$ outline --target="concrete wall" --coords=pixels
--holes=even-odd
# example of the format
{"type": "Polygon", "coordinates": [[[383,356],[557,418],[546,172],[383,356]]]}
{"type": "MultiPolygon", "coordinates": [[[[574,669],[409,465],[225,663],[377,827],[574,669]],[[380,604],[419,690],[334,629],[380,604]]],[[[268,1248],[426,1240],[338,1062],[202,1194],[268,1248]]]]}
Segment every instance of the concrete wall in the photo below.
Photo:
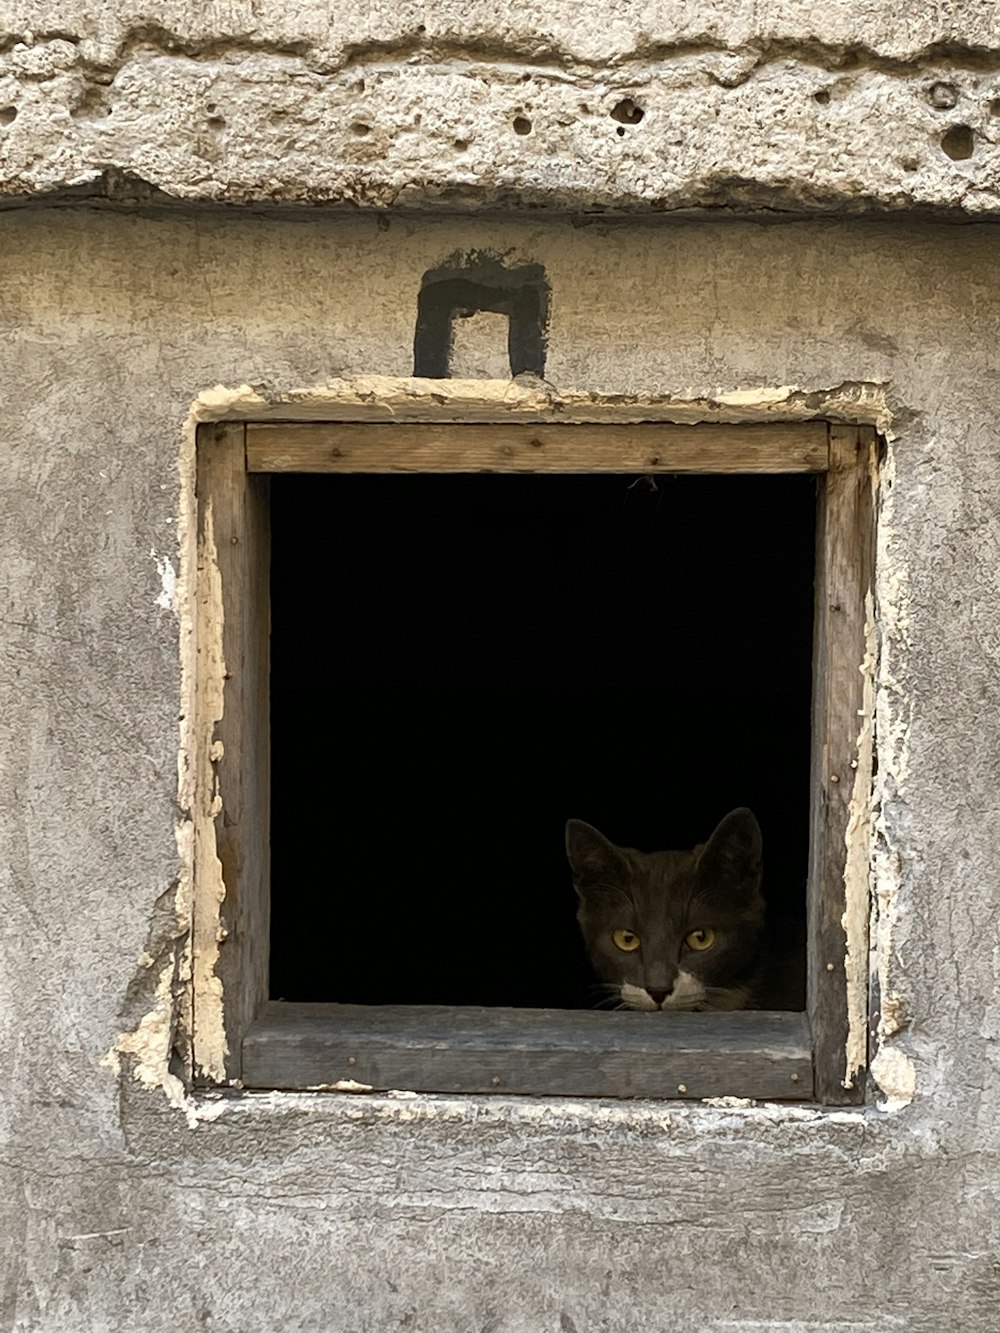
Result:
{"type": "Polygon", "coordinates": [[[515,6],[411,0],[332,6],[313,0],[215,0],[188,2],[7,0],[0,13],[0,195],[72,190],[141,198],[156,190],[188,199],[333,201],[379,206],[580,208],[651,213],[688,207],[858,211],[869,209],[961,208],[974,215],[995,215],[1000,207],[1000,30],[996,0],[942,0],[930,7],[877,0],[646,0],[535,0],[515,6]]]}
{"type": "MultiPolygon", "coordinates": [[[[0,1237],[6,1265],[0,1327],[21,1330],[287,1329],[590,1333],[594,1330],[994,1329],[1000,1297],[1000,945],[997,934],[1000,464],[996,403],[1000,372],[996,226],[876,221],[617,223],[460,218],[276,216],[65,209],[7,211],[0,219],[3,467],[0,473],[3,893],[0,987],[0,1237]],[[175,607],[182,446],[192,400],[214,385],[252,385],[263,404],[337,377],[408,374],[419,276],[457,249],[486,248],[545,265],[553,290],[547,377],[559,391],[701,399],[793,416],[823,404],[849,418],[877,421],[889,436],[879,542],[878,831],[874,852],[875,958],[884,1001],[875,1087],[861,1112],[309,1094],[192,1099],[169,1073],[170,1025],[183,998],[177,802],[181,627],[175,607]]],[[[104,51],[98,32],[78,48],[104,51]]]]}
{"type": "MultiPolygon", "coordinates": [[[[390,3],[330,8],[314,0],[144,4],[6,0],[0,17],[0,377],[4,429],[0,497],[0,825],[3,839],[0,994],[0,1329],[62,1332],[165,1329],[582,1333],[598,1330],[994,1330],[1000,1301],[1000,1035],[997,848],[1000,465],[997,443],[1000,72],[997,4],[950,0],[929,7],[787,0],[520,5],[390,3]],[[863,1111],[316,1095],[191,1097],[170,1054],[186,1006],[188,809],[177,800],[183,661],[190,658],[184,481],[196,415],[319,411],[325,393],[358,403],[410,370],[419,278],[456,251],[476,247],[545,266],[553,289],[547,380],[580,413],[587,393],[617,395],[634,414],[802,417],[812,412],[878,424],[887,436],[878,556],[879,642],[872,960],[882,993],[871,1098],[863,1111]],[[795,225],[708,221],[720,209],[795,225]],[[334,212],[278,211],[274,204],[338,206],[334,212]]],[[[464,368],[496,374],[496,351],[474,337],[459,350],[464,368]]],[[[521,385],[506,396],[520,411],[543,410],[549,390],[521,385]]]]}

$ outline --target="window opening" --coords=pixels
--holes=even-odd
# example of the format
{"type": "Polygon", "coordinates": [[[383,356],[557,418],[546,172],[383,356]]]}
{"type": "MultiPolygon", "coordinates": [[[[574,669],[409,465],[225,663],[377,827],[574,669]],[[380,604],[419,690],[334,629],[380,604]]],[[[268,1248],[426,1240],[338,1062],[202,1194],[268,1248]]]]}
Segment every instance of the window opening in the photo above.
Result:
{"type": "Polygon", "coordinates": [[[875,437],[870,429],[819,424],[761,426],[362,424],[221,424],[198,431],[199,754],[193,1003],[196,1069],[218,1071],[217,998],[223,995],[227,1076],[254,1087],[348,1086],[585,1095],[795,1097],[842,1105],[861,1099],[864,1056],[863,886],[849,872],[850,812],[872,777],[864,670],[872,574],[875,437]],[[739,805],[753,808],[764,834],[765,888],[777,947],[758,1010],[660,1015],[587,1009],[589,983],[561,831],[567,818],[587,820],[617,845],[687,851],[739,805]],[[199,1015],[206,1004],[206,1060],[200,1060],[199,1015]]]}
{"type": "Polygon", "coordinates": [[[272,873],[271,998],[300,1001],[584,1008],[598,999],[575,917],[577,902],[564,847],[566,819],[586,819],[614,842],[648,850],[693,847],[735,806],[750,806],[762,826],[774,965],[753,1007],[804,1008],[804,934],[809,822],[809,761],[816,483],[810,476],[349,475],[274,477],[271,484],[271,616],[272,873]]]}

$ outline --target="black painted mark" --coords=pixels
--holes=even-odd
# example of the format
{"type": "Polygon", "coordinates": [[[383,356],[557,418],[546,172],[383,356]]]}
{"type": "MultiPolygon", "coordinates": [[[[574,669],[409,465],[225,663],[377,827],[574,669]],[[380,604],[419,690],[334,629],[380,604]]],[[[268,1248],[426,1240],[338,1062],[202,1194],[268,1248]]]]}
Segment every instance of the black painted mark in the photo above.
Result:
{"type": "Polygon", "coordinates": [[[442,266],[425,272],[420,291],[414,341],[414,375],[419,377],[450,378],[455,320],[482,312],[504,314],[508,320],[508,357],[511,376],[527,372],[544,377],[549,311],[550,289],[543,265],[533,263],[506,268],[501,259],[486,252],[471,252],[454,256],[442,266]]]}

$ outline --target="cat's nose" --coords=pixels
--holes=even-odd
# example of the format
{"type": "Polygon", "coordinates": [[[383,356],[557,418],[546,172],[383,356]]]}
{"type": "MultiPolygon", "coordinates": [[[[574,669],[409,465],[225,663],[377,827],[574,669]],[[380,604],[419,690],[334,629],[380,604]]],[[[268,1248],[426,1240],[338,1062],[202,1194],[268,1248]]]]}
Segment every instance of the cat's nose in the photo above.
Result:
{"type": "Polygon", "coordinates": [[[661,989],[647,988],[647,993],[658,1007],[659,1007],[671,992],[666,989],[661,989]]]}

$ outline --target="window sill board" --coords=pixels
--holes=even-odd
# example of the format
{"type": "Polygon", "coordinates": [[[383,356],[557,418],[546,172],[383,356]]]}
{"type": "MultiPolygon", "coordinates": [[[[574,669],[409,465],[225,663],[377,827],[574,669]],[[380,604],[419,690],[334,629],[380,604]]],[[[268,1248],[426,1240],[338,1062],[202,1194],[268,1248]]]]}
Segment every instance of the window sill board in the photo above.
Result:
{"type": "Polygon", "coordinates": [[[430,1006],[374,1006],[269,1002],[249,1029],[242,1046],[243,1084],[250,1088],[291,1089],[353,1087],[357,1090],[407,1090],[445,1093],[696,1099],[725,1096],[772,1100],[811,1100],[813,1093],[812,1043],[807,1017],[804,1013],[755,1011],[676,1014],[430,1006]]]}

